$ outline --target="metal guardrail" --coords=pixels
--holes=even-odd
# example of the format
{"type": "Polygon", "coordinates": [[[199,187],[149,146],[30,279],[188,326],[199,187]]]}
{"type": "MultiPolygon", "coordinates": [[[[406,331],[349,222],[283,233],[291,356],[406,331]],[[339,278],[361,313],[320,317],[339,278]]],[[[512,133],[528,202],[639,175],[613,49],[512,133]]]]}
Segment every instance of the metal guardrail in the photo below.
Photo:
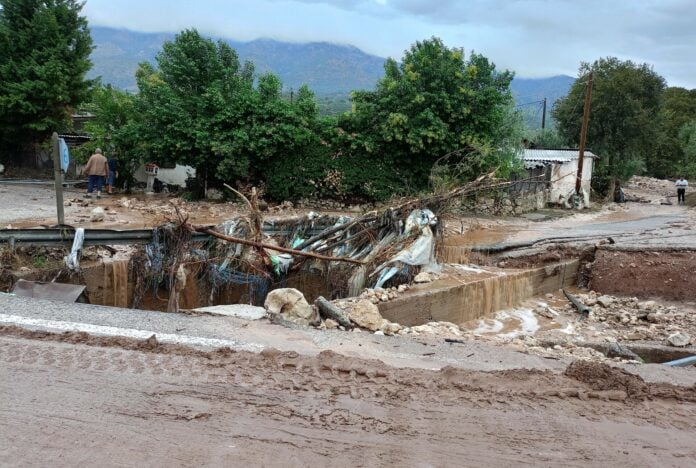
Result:
{"type": "MultiPolygon", "coordinates": [[[[18,245],[27,246],[68,246],[72,244],[74,237],[74,230],[70,228],[51,228],[49,229],[6,229],[0,230],[0,244],[8,244],[13,248],[18,245]]],[[[142,244],[149,243],[152,239],[153,229],[121,230],[97,229],[85,229],[84,245],[109,245],[142,244]]],[[[209,236],[202,234],[194,234],[194,238],[199,238],[205,241],[209,236]]]]}
{"type": "MultiPolygon", "coordinates": [[[[0,229],[0,244],[8,244],[12,248],[19,246],[71,246],[74,238],[74,228],[64,228],[32,229],[0,229]]],[[[106,229],[85,229],[84,245],[88,246],[101,245],[119,245],[146,244],[152,241],[153,229],[118,230],[106,229]]],[[[267,227],[263,228],[265,233],[272,236],[293,234],[289,229],[267,227]]],[[[200,233],[192,233],[193,240],[202,242],[212,238],[208,234],[200,233]]],[[[324,230],[326,226],[318,226],[314,229],[309,231],[308,235],[316,235],[324,230]]]]}

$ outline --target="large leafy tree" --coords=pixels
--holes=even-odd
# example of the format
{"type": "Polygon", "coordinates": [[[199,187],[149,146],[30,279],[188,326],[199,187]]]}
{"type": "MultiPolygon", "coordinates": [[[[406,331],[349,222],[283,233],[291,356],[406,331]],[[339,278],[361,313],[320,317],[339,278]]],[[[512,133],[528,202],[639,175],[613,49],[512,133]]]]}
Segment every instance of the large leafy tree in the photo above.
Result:
{"type": "Polygon", "coordinates": [[[696,90],[689,90],[677,87],[671,87],[664,90],[661,101],[660,109],[657,119],[657,125],[658,133],[655,150],[647,158],[647,173],[652,176],[660,178],[675,177],[685,170],[687,166],[693,167],[693,163],[689,156],[684,150],[683,142],[684,138],[679,136],[683,128],[696,119],[696,90]]]}
{"type": "MultiPolygon", "coordinates": [[[[453,151],[489,145],[502,135],[500,130],[505,124],[512,98],[509,87],[513,74],[507,71],[499,72],[486,57],[473,53],[467,59],[462,49],[446,47],[440,39],[435,38],[414,44],[406,53],[400,64],[390,58],[385,65],[385,75],[374,91],[353,93],[354,111],[341,119],[339,132],[344,138],[348,154],[368,161],[384,163],[386,167],[374,173],[397,177],[413,188],[422,188],[427,184],[429,171],[437,160],[453,151]]],[[[491,161],[473,161],[474,156],[481,153],[472,151],[470,177],[491,166],[491,161]]]]}
{"type": "Polygon", "coordinates": [[[600,156],[593,181],[596,189],[602,192],[613,193],[614,184],[643,170],[649,157],[656,147],[659,133],[656,118],[660,109],[662,92],[666,81],[647,64],[638,64],[613,58],[602,58],[592,63],[582,63],[578,77],[567,96],[557,101],[552,111],[559,133],[568,143],[578,145],[580,136],[585,95],[589,72],[593,72],[593,87],[590,118],[587,136],[587,146],[600,156]]]}
{"type": "MultiPolygon", "coordinates": [[[[317,140],[314,128],[317,123],[318,111],[314,96],[308,88],[302,86],[294,103],[282,96],[282,82],[273,74],[262,75],[254,82],[254,68],[250,62],[241,65],[234,50],[222,42],[214,43],[193,29],[178,34],[174,41],[166,43],[157,58],[158,70],[147,64],[141,65],[137,75],[140,92],[136,103],[137,119],[136,132],[145,156],[157,162],[187,164],[196,168],[197,176],[210,182],[245,180],[258,183],[275,174],[280,160],[298,158],[317,140]]],[[[274,195],[285,196],[293,193],[291,180],[278,178],[270,189],[274,195]]]]}
{"type": "Polygon", "coordinates": [[[696,120],[692,120],[682,126],[678,135],[682,157],[676,171],[680,175],[684,175],[690,178],[696,178],[696,120]]]}
{"type": "Polygon", "coordinates": [[[63,129],[69,125],[71,111],[87,99],[91,82],[84,77],[91,66],[89,58],[92,48],[92,43],[86,18],[80,14],[84,3],[76,0],[0,0],[0,99],[0,141],[6,150],[13,151],[44,140],[54,131],[63,129]]]}
{"type": "MultiPolygon", "coordinates": [[[[245,99],[253,85],[253,67],[249,62],[242,67],[235,51],[223,42],[214,42],[201,36],[196,30],[186,30],[176,36],[174,41],[165,43],[162,51],[157,57],[158,71],[146,63],[142,64],[137,73],[139,92],[136,109],[138,113],[138,135],[142,143],[145,156],[161,163],[174,163],[187,164],[196,168],[199,178],[213,177],[220,160],[229,156],[227,145],[220,145],[215,136],[220,114],[232,106],[233,101],[245,99]]],[[[243,171],[245,164],[239,161],[238,170],[243,171]]]]}

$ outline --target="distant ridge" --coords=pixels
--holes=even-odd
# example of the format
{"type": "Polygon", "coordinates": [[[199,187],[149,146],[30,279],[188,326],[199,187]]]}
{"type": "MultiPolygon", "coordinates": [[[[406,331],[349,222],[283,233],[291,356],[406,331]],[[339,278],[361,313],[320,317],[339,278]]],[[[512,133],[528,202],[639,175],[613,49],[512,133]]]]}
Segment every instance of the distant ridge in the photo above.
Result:
{"type": "MultiPolygon", "coordinates": [[[[267,39],[259,39],[250,42],[226,41],[238,51],[241,60],[250,60],[254,62],[258,73],[272,71],[280,77],[286,89],[296,89],[305,83],[319,96],[327,96],[334,100],[344,101],[351,90],[372,89],[383,74],[384,58],[368,54],[353,46],[341,45],[323,42],[305,43],[290,43],[267,39]]],[[[91,27],[95,48],[92,57],[94,65],[89,77],[101,76],[104,83],[123,89],[135,91],[136,86],[134,74],[139,63],[143,61],[153,62],[163,43],[174,38],[175,33],[144,33],[121,29],[102,27],[91,27]]],[[[563,75],[546,78],[515,78],[511,87],[517,104],[548,98],[549,111],[555,99],[566,95],[575,78],[563,75]]],[[[336,108],[345,109],[345,105],[336,108]]]]}

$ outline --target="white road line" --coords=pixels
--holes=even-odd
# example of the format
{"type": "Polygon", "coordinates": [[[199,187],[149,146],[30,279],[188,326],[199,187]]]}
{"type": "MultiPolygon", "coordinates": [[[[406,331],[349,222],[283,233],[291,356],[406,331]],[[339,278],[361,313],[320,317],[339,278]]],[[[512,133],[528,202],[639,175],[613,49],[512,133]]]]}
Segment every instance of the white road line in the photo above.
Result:
{"type": "Polygon", "coordinates": [[[233,349],[257,352],[264,349],[264,345],[249,343],[241,343],[231,340],[208,338],[166,333],[158,333],[153,331],[97,325],[74,322],[70,322],[31,318],[13,315],[0,314],[0,323],[12,325],[34,327],[49,331],[67,331],[84,332],[92,335],[103,336],[115,336],[131,338],[141,340],[146,340],[154,334],[159,342],[165,343],[185,345],[196,347],[212,348],[229,347],[233,349]]]}

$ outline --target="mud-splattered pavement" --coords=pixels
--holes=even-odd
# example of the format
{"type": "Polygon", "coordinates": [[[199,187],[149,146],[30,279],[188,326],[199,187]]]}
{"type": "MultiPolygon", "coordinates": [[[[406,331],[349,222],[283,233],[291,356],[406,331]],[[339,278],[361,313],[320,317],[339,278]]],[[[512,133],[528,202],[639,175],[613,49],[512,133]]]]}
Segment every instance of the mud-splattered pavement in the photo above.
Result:
{"type": "Polygon", "coordinates": [[[574,363],[562,375],[548,371],[516,370],[489,373],[451,368],[435,371],[391,368],[380,362],[349,358],[327,351],[313,357],[271,350],[260,353],[221,351],[209,353],[153,342],[141,343],[71,334],[61,337],[41,333],[27,334],[6,329],[0,340],[0,464],[29,466],[95,464],[102,466],[246,466],[466,466],[531,464],[549,466],[694,466],[696,459],[693,434],[696,429],[696,388],[644,383],[640,378],[596,363],[574,363]]]}

